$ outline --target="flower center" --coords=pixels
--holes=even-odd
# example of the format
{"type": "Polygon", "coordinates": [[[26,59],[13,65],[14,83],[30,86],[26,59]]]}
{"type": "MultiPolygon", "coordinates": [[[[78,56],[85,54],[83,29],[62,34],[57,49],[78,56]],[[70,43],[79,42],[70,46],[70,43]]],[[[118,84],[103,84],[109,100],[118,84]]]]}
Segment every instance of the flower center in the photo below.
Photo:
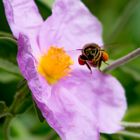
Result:
{"type": "Polygon", "coordinates": [[[72,66],[73,62],[70,56],[65,52],[63,48],[59,48],[55,47],[51,46],[53,47],[50,47],[47,53],[42,56],[41,56],[37,69],[40,74],[44,77],[45,77],[45,78],[49,84],[53,84],[55,83],[63,77],[66,76],[68,76],[71,70],[70,67],[71,64],[72,66]]]}

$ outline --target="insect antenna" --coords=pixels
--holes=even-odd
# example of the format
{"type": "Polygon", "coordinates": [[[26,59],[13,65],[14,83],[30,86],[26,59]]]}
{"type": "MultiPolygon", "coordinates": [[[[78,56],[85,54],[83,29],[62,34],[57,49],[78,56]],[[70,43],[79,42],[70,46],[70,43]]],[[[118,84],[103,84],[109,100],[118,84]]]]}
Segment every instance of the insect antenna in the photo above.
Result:
{"type": "Polygon", "coordinates": [[[76,49],[74,50],[66,50],[66,52],[72,52],[77,51],[81,51],[83,49],[76,49]]]}

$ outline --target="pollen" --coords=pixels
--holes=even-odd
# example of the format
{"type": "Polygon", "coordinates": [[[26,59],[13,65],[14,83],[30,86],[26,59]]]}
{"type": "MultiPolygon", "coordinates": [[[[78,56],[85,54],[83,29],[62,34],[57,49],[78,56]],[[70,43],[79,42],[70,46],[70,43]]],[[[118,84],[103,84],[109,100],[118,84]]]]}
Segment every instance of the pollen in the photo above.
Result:
{"type": "Polygon", "coordinates": [[[38,72],[46,79],[49,84],[54,84],[59,80],[64,77],[70,75],[71,70],[70,66],[74,63],[73,62],[70,56],[65,52],[63,48],[53,47],[54,46],[50,47],[46,54],[42,55],[39,61],[38,67],[37,68],[38,72]]]}
{"type": "Polygon", "coordinates": [[[108,53],[104,51],[102,55],[102,58],[104,62],[108,61],[109,57],[108,53]]]}

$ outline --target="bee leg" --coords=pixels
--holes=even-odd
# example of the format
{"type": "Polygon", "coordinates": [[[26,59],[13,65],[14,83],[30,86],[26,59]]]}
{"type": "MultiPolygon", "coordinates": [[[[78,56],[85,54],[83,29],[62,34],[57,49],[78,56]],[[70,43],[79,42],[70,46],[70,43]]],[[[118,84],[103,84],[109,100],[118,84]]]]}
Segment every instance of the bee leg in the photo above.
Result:
{"type": "Polygon", "coordinates": [[[89,69],[91,74],[92,74],[92,70],[89,64],[87,62],[85,63],[88,68],[89,69]]]}
{"type": "Polygon", "coordinates": [[[101,67],[102,60],[100,59],[97,64],[99,72],[100,71],[101,72],[100,66],[101,67]]]}

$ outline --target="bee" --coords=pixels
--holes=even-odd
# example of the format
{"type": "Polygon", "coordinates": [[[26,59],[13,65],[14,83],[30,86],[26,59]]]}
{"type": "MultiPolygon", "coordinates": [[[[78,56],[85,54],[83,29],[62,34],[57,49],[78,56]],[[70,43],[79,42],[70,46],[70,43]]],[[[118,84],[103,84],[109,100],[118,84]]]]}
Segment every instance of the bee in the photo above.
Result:
{"type": "Polygon", "coordinates": [[[87,44],[82,48],[84,49],[81,49],[82,54],[78,57],[78,61],[80,65],[86,65],[91,72],[92,73],[91,67],[98,67],[99,71],[102,63],[103,62],[107,64],[106,61],[108,61],[109,57],[108,53],[104,50],[98,45],[94,43],[89,43],[91,44],[87,44]]]}

